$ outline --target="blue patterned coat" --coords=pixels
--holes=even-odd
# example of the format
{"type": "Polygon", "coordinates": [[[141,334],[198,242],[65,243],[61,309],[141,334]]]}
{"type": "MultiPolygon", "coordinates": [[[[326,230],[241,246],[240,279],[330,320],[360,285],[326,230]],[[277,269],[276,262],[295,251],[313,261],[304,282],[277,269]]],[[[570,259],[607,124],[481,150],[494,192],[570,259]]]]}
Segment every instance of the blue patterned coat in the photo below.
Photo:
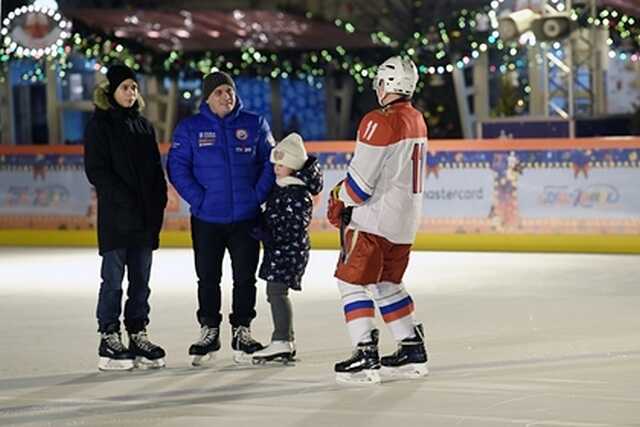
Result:
{"type": "Polygon", "coordinates": [[[310,156],[303,168],[292,176],[277,180],[267,199],[266,208],[263,214],[263,238],[264,256],[259,272],[259,277],[267,281],[279,282],[288,284],[291,289],[301,290],[301,280],[308,262],[310,249],[308,229],[311,221],[313,204],[312,196],[319,194],[323,187],[323,177],[317,161],[314,157],[310,156]]]}

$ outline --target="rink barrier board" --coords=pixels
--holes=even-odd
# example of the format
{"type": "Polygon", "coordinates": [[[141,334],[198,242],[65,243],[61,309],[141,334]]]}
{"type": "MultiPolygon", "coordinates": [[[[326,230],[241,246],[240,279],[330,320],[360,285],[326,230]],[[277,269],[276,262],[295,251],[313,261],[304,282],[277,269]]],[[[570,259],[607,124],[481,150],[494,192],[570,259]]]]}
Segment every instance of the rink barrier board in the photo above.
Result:
{"type": "MultiPolygon", "coordinates": [[[[414,248],[421,250],[554,252],[609,253],[640,254],[640,240],[637,235],[618,235],[614,233],[603,235],[577,234],[526,234],[492,233],[468,234],[464,233],[450,234],[449,229],[432,232],[419,232],[414,248]]],[[[538,139],[500,140],[429,140],[428,152],[466,152],[499,151],[503,152],[533,150],[620,149],[640,149],[640,138],[617,137],[615,138],[588,138],[568,140],[538,139]]],[[[96,246],[95,230],[15,229],[0,229],[0,246],[83,246],[87,247],[96,246]]],[[[0,145],[0,155],[83,155],[83,146],[14,146],[0,145]]],[[[306,142],[306,148],[311,153],[352,153],[355,143],[351,141],[326,141],[324,142],[306,142]]],[[[191,243],[189,231],[163,230],[161,237],[161,247],[190,247],[191,243]]],[[[334,249],[339,247],[338,233],[326,231],[311,231],[312,248],[316,249],[334,249]]],[[[169,149],[169,144],[160,144],[161,153],[166,154],[169,149]]]]}
{"type": "MultiPolygon", "coordinates": [[[[511,252],[582,253],[640,254],[640,240],[637,236],[623,235],[510,235],[504,234],[482,235],[431,234],[419,233],[413,246],[415,250],[436,251],[476,251],[511,252]]],[[[97,247],[96,233],[92,230],[0,230],[0,246],[21,247],[97,247]]],[[[161,248],[192,248],[191,237],[189,231],[163,231],[160,238],[161,248]]],[[[312,249],[339,249],[339,239],[337,231],[318,231],[310,233],[312,249]]]]}
{"type": "MultiPolygon", "coordinates": [[[[579,138],[567,140],[547,139],[502,139],[480,140],[469,139],[461,140],[429,140],[428,145],[428,151],[453,151],[457,152],[482,151],[539,150],[603,149],[640,148],[640,138],[634,137],[607,137],[605,138],[579,138]]],[[[27,145],[23,146],[13,145],[0,145],[0,155],[13,155],[17,154],[34,155],[42,154],[47,155],[54,154],[83,155],[83,147],[79,145],[27,145]]],[[[304,144],[308,152],[315,153],[350,153],[354,151],[355,141],[309,141],[304,144]]],[[[169,150],[170,144],[164,143],[159,145],[161,154],[166,154],[169,150]]]]}

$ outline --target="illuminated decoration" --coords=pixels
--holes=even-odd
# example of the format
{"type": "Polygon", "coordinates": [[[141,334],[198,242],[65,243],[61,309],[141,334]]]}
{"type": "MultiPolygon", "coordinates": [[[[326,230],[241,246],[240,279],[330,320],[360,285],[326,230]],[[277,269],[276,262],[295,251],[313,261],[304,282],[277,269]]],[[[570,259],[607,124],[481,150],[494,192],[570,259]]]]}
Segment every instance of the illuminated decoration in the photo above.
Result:
{"type": "MultiPolygon", "coordinates": [[[[421,80],[417,89],[418,93],[429,85],[439,83],[437,77],[468,66],[483,53],[491,53],[490,73],[500,73],[527,68],[527,59],[521,58],[529,39],[508,43],[500,39],[498,31],[498,10],[506,0],[494,0],[481,8],[456,10],[433,25],[411,34],[406,40],[397,40],[379,30],[370,34],[370,39],[383,48],[365,51],[348,45],[331,48],[287,51],[283,50],[275,51],[265,44],[260,34],[250,39],[250,43],[239,43],[236,51],[221,51],[215,47],[203,52],[192,52],[184,49],[195,36],[196,21],[195,12],[180,11],[180,25],[170,29],[154,28],[135,13],[129,15],[131,23],[138,21],[140,28],[157,46],[161,45],[168,47],[160,53],[127,42],[123,28],[116,28],[112,37],[96,34],[87,29],[71,34],[69,23],[58,14],[57,26],[68,38],[48,46],[49,50],[18,49],[18,45],[8,32],[1,35],[4,43],[0,43],[0,64],[27,56],[38,58],[58,56],[59,73],[64,73],[66,55],[79,54],[98,62],[97,69],[104,72],[111,63],[122,62],[140,72],[158,75],[193,76],[216,69],[225,70],[234,75],[253,75],[265,79],[296,77],[312,80],[337,70],[346,73],[354,79],[357,90],[361,92],[370,87],[371,78],[375,75],[376,65],[392,53],[403,53],[412,57],[418,66],[419,74],[430,77],[421,80]]],[[[607,25],[611,33],[611,55],[621,60],[640,61],[640,26],[636,18],[610,8],[601,9],[598,20],[578,24],[607,25]]],[[[358,30],[353,23],[337,18],[333,24],[343,30],[345,41],[358,30]]],[[[213,43],[225,37],[223,30],[212,29],[207,37],[213,43]]],[[[249,28],[253,26],[246,16],[238,16],[237,22],[249,28]]],[[[17,9],[22,15],[28,12],[29,6],[17,9]]],[[[49,9],[40,7],[54,21],[49,9]]],[[[289,40],[281,38],[281,42],[286,45],[289,40]]],[[[313,14],[307,13],[306,18],[311,19],[313,14]]]]}
{"type": "Polygon", "coordinates": [[[2,28],[0,32],[4,54],[20,58],[27,57],[38,59],[44,57],[55,57],[63,53],[63,48],[65,41],[71,34],[71,23],[64,19],[62,15],[53,8],[48,8],[37,4],[18,8],[8,14],[2,22],[2,28]]]}

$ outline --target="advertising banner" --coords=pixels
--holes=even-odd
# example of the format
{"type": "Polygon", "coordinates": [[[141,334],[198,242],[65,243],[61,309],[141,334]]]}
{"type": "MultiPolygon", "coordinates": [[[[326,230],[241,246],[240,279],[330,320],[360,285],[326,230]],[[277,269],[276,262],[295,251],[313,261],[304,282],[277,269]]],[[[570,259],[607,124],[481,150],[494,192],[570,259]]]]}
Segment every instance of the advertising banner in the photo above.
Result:
{"type": "MultiPolygon", "coordinates": [[[[640,146],[640,140],[569,140],[561,139],[551,141],[521,140],[431,141],[424,172],[423,216],[420,231],[431,235],[442,234],[599,234],[640,235],[640,146]]],[[[0,147],[0,229],[90,229],[96,226],[96,197],[84,173],[81,147],[0,147]]],[[[319,159],[324,176],[324,191],[314,199],[312,230],[332,230],[325,218],[329,191],[345,176],[353,144],[349,142],[310,143],[308,150],[319,159]]],[[[164,228],[168,230],[189,230],[189,207],[170,184],[164,228]]]]}
{"type": "Polygon", "coordinates": [[[520,177],[518,188],[518,203],[520,216],[524,218],[601,219],[631,219],[640,217],[640,168],[612,168],[592,169],[586,174],[576,176],[573,170],[568,168],[558,168],[556,169],[530,169],[520,177]]]}
{"type": "Polygon", "coordinates": [[[428,218],[468,218],[478,217],[487,218],[491,212],[494,186],[494,172],[488,168],[475,168],[461,169],[442,169],[436,174],[430,174],[425,181],[423,215],[428,218]]]}
{"type": "Polygon", "coordinates": [[[91,189],[82,169],[61,169],[39,173],[31,170],[0,170],[0,215],[75,215],[82,216],[86,215],[91,204],[91,189]]]}

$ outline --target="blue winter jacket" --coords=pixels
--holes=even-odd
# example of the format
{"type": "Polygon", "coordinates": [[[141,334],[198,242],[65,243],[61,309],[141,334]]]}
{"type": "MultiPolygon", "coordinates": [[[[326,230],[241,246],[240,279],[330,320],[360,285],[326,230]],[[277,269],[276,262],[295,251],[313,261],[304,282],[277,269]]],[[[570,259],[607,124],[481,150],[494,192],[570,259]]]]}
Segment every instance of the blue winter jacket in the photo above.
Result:
{"type": "Polygon", "coordinates": [[[259,207],[266,199],[275,181],[273,168],[269,160],[273,139],[268,125],[265,119],[254,113],[244,111],[241,101],[237,97],[237,103],[233,111],[221,118],[213,113],[205,102],[201,102],[199,114],[183,119],[174,130],[172,146],[168,155],[167,167],[169,179],[180,195],[190,206],[191,214],[201,220],[214,223],[231,223],[246,220],[255,219],[259,211],[259,207]]]}

